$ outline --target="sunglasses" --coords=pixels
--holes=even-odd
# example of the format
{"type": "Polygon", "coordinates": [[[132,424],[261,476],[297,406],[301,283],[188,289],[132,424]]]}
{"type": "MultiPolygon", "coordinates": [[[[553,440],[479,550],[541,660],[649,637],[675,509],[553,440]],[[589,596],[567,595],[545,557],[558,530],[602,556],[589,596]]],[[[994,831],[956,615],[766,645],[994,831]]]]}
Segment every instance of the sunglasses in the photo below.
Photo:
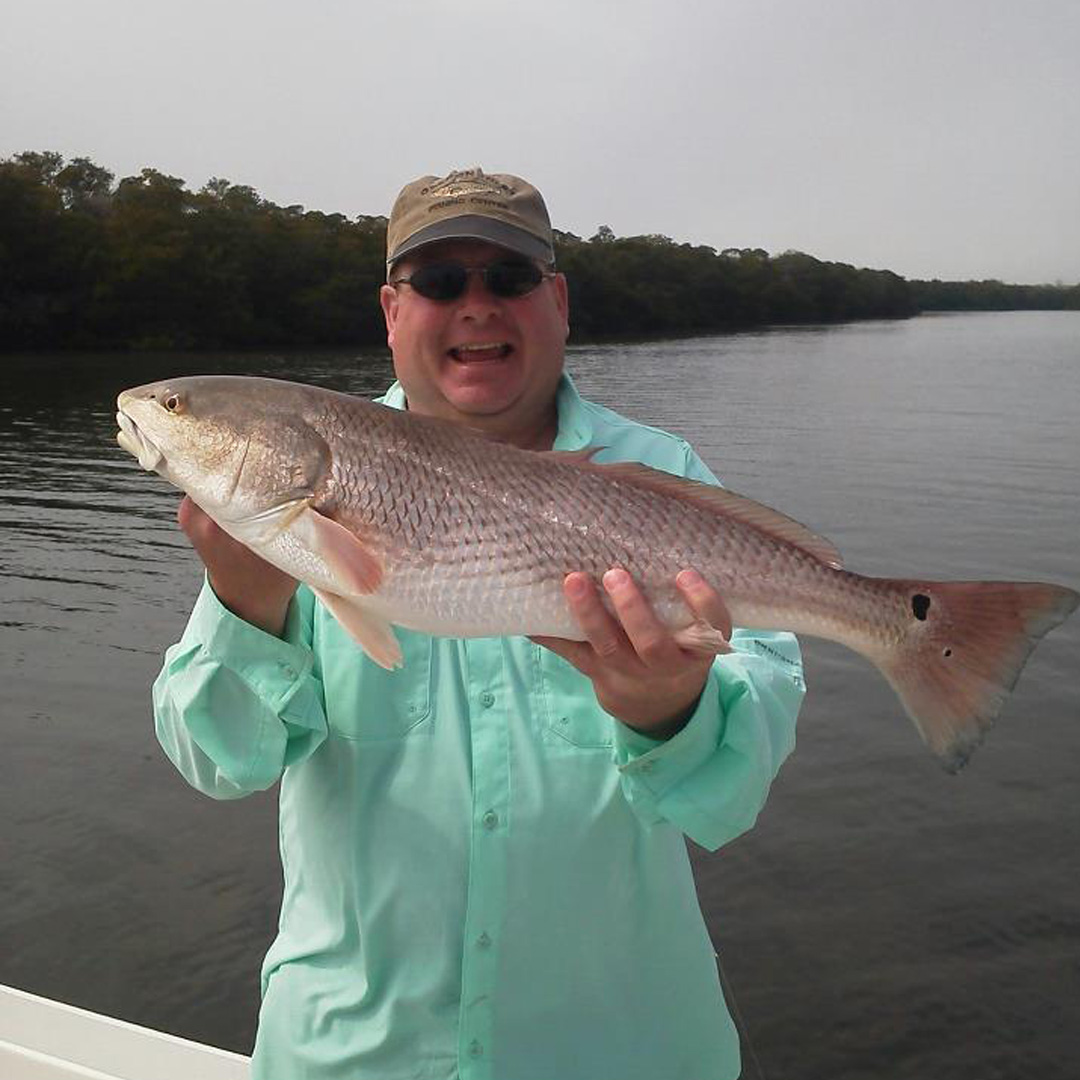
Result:
{"type": "Polygon", "coordinates": [[[409,276],[396,279],[389,283],[393,286],[407,284],[421,296],[434,301],[448,301],[460,298],[466,291],[470,274],[480,274],[488,291],[498,298],[513,298],[522,297],[533,291],[545,277],[553,276],[553,272],[543,270],[534,263],[520,259],[499,260],[482,267],[467,266],[456,262],[430,263],[417,269],[409,276]]]}

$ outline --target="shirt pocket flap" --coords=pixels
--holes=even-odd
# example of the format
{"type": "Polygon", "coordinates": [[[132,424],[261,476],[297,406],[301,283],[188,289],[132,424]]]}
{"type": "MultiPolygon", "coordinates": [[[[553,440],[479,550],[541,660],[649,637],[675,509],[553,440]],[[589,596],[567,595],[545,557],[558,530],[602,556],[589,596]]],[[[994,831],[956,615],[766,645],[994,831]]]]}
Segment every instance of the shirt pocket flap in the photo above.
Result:
{"type": "Polygon", "coordinates": [[[331,734],[357,742],[381,742],[403,738],[428,729],[431,714],[432,642],[431,636],[395,628],[395,633],[401,645],[404,663],[400,668],[389,672],[373,662],[327,613],[318,630],[323,638],[322,646],[315,651],[321,658],[327,720],[331,734]]]}
{"type": "Polygon", "coordinates": [[[548,737],[558,742],[585,749],[610,749],[614,742],[614,719],[602,710],[596,701],[591,682],[570,664],[549,650],[542,649],[540,655],[540,676],[548,737]]]}

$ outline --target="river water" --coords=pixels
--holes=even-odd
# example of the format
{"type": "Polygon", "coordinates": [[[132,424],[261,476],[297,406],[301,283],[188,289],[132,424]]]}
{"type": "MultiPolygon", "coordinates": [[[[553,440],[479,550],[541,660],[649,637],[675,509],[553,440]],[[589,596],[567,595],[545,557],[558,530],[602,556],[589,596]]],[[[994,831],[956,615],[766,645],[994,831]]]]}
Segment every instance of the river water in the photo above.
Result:
{"type": "MultiPolygon", "coordinates": [[[[280,890],[273,794],[217,804],[189,790],[164,758],[153,737],[147,692],[166,646],[177,639],[198,586],[198,564],[173,524],[177,495],[114,446],[114,394],[125,386],[174,374],[230,370],[288,377],[373,396],[390,378],[386,355],[339,351],[260,355],[8,356],[0,412],[0,734],[0,982],[242,1052],[250,1051],[257,1006],[257,967],[273,932],[280,890]]],[[[809,691],[798,742],[754,831],[715,855],[693,852],[701,900],[751,1047],[744,1076],[773,1079],[1074,1080],[1080,1073],[1080,616],[1049,636],[1029,664],[999,725],[960,777],[946,776],[925,750],[884,682],[865,662],[828,643],[805,642],[809,691]]],[[[854,571],[902,576],[1042,579],[1080,586],[1080,313],[960,315],[572,349],[568,364],[585,394],[640,420],[683,433],[729,486],[782,509],[833,539],[854,571]]]]}

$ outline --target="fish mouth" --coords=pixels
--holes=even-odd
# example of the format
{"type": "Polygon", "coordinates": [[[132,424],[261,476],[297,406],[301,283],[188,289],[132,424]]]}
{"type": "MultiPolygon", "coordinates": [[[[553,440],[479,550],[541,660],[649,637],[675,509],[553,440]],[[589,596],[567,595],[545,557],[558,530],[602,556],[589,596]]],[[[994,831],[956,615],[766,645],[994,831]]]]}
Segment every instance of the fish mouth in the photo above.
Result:
{"type": "Polygon", "coordinates": [[[116,417],[119,428],[116,438],[119,445],[137,459],[140,466],[147,471],[157,471],[159,466],[164,460],[164,453],[140,430],[135,422],[122,411],[118,411],[116,417]]]}

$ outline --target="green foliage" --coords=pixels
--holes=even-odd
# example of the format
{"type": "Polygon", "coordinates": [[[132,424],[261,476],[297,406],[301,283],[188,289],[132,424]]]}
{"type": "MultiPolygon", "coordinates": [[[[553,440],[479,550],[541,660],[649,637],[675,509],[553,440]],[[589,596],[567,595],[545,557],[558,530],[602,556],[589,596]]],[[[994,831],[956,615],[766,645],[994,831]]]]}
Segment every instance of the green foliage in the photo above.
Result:
{"type": "Polygon", "coordinates": [[[906,282],[895,274],[824,262],[794,251],[773,258],[761,249],[726,249],[718,254],[712,247],[677,244],[664,236],[617,238],[603,225],[588,242],[566,234],[557,234],[557,262],[569,279],[574,337],[657,335],[677,335],[771,323],[830,322],[854,319],[905,317],[917,313],[906,282]]]}
{"type": "MultiPolygon", "coordinates": [[[[195,193],[180,179],[149,168],[120,180],[88,158],[28,151],[0,162],[0,348],[204,348],[282,345],[375,344],[385,339],[377,292],[384,278],[385,217],[360,215],[356,219],[270,203],[250,187],[214,177],[195,193]]],[[[570,281],[574,339],[689,334],[768,323],[813,322],[909,316],[923,309],[997,310],[1003,307],[1080,307],[1080,288],[1008,286],[997,282],[908,282],[894,274],[821,261],[795,251],[772,256],[760,249],[723,249],[681,244],[659,235],[619,238],[603,224],[589,241],[563,232],[556,235],[557,259],[570,281]]]]}
{"type": "Polygon", "coordinates": [[[936,280],[929,281],[918,280],[910,282],[912,291],[921,310],[936,311],[1080,310],[1080,285],[1069,287],[1061,285],[1011,285],[995,280],[948,282],[936,280]]]}
{"type": "Polygon", "coordinates": [[[58,153],[26,153],[0,163],[0,348],[113,347],[205,348],[230,346],[374,343],[384,336],[376,292],[384,274],[385,218],[362,217],[351,223],[341,215],[306,212],[302,206],[277,207],[251,188],[214,177],[198,192],[189,192],[183,180],[149,168],[115,182],[111,173],[83,157],[65,163],[58,153]]]}

